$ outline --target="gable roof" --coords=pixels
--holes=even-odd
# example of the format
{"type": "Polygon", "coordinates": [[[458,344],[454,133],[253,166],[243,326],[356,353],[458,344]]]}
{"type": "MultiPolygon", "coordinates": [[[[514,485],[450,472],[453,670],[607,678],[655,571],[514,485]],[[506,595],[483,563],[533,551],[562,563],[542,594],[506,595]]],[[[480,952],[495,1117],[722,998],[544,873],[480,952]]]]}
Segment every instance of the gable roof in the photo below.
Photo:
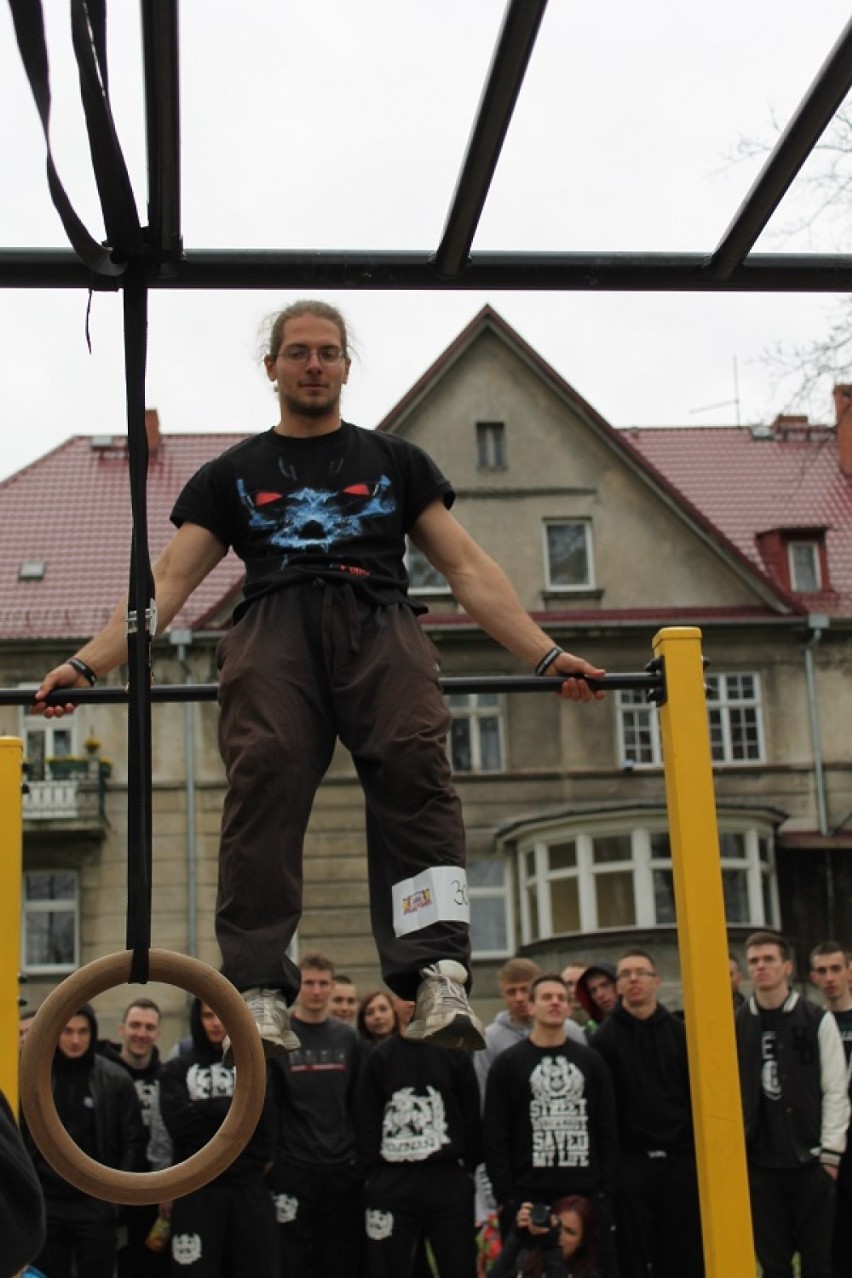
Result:
{"type": "Polygon", "coordinates": [[[796,597],[808,610],[852,617],[852,478],[844,474],[839,463],[837,434],[834,428],[808,424],[806,419],[781,419],[767,432],[734,427],[631,428],[626,434],[635,448],[692,500],[740,551],[757,566],[765,566],[759,539],[768,534],[824,531],[831,590],[796,597]]]}
{"type": "Polygon", "coordinates": [[[551,391],[600,439],[679,517],[754,590],[763,605],[775,614],[793,614],[806,611],[800,599],[792,595],[776,577],[771,576],[760,557],[746,553],[739,542],[730,538],[725,527],[709,517],[699,490],[682,488],[664,466],[657,465],[655,458],[635,446],[634,433],[615,429],[536,351],[491,306],[486,304],[378,425],[377,429],[404,434],[407,421],[428,397],[437,385],[484,333],[490,332],[507,346],[550,387],[551,391]]]}
{"type": "MultiPolygon", "coordinates": [[[[126,438],[74,436],[44,457],[0,483],[0,635],[5,639],[86,639],[106,622],[118,599],[127,591],[129,577],[131,521],[126,438]],[[19,571],[24,560],[44,563],[42,579],[19,580],[19,571]]],[[[152,562],[175,531],[169,517],[175,499],[187,480],[205,462],[246,436],[233,434],[178,434],[161,436],[158,450],[151,455],[147,492],[150,551],[152,562]]],[[[243,577],[242,564],[230,553],[198,588],[172,624],[194,630],[209,627],[237,593],[243,577]]]]}

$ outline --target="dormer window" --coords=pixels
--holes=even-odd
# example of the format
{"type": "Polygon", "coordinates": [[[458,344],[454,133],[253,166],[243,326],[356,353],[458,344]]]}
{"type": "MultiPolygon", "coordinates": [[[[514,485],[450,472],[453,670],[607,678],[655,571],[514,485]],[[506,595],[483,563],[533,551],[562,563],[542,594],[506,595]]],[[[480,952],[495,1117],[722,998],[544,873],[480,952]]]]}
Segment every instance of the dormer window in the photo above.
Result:
{"type": "Polygon", "coordinates": [[[820,591],[823,587],[821,543],[814,539],[792,539],[787,543],[788,563],[791,589],[795,592],[803,593],[820,591]]]}
{"type": "Polygon", "coordinates": [[[798,594],[813,594],[830,592],[832,588],[830,579],[826,538],[827,529],[823,526],[783,527],[767,530],[757,534],[756,541],[763,561],[770,573],[785,589],[798,594]]]}

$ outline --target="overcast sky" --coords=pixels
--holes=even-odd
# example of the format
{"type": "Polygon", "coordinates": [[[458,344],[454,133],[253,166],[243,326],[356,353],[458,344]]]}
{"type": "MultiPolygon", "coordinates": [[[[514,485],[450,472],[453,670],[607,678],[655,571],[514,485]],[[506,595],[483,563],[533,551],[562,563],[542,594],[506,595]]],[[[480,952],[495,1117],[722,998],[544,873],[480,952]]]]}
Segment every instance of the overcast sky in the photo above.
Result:
{"type": "MultiPolygon", "coordinates": [[[[185,248],[432,250],[438,244],[503,13],[500,0],[250,0],[239,8],[224,0],[186,1],[181,8],[183,225],[185,248]]],[[[716,245],[758,170],[759,162],[727,163],[741,135],[771,137],[771,117],[787,122],[849,18],[848,0],[718,0],[711,6],[668,0],[612,0],[604,6],[550,1],[473,250],[709,251],[716,245]]],[[[741,422],[765,421],[789,406],[760,355],[775,342],[806,342],[825,328],[838,302],[832,296],[355,292],[319,294],[342,306],[352,325],[359,353],[346,395],[346,417],[368,427],[378,422],[487,301],[614,425],[734,423],[734,360],[737,360],[741,422]]],[[[94,354],[85,345],[85,292],[1,291],[0,478],[33,461],[72,434],[124,432],[120,298],[96,294],[91,321],[94,354]]],[[[298,295],[281,292],[159,292],[151,293],[148,399],[168,431],[253,431],[273,424],[276,406],[256,357],[260,318],[298,295]]],[[[0,163],[4,175],[0,241],[6,247],[65,247],[64,233],[48,197],[41,130],[16,49],[8,7],[0,4],[0,163]]],[[[46,0],[54,102],[54,148],[61,176],[79,212],[97,239],[104,232],[89,166],[65,2],[46,0]]],[[[114,113],[144,221],[146,173],[138,6],[127,0],[110,6],[110,71],[114,113]]],[[[760,242],[761,250],[850,250],[825,226],[792,240],[780,233],[791,210],[787,200],[760,242]]]]}

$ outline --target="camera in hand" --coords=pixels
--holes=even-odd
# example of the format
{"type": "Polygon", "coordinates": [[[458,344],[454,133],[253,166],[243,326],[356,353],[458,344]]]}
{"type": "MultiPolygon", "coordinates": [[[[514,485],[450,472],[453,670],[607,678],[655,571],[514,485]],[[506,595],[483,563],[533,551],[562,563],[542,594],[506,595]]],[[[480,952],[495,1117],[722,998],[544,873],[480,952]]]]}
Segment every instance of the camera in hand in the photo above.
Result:
{"type": "Polygon", "coordinates": [[[551,1224],[551,1207],[546,1204],[536,1203],[531,1206],[529,1215],[530,1223],[537,1228],[549,1228],[551,1224]]]}

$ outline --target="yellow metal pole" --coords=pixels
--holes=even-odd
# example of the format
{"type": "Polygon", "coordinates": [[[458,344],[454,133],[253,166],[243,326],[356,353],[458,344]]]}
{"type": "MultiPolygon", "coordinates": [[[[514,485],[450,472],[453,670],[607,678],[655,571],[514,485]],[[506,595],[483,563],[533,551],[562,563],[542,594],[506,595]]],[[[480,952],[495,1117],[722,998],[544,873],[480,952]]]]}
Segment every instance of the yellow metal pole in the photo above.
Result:
{"type": "Polygon", "coordinates": [[[18,1090],[18,1002],[20,959],[20,910],[22,859],[22,741],[18,738],[0,737],[0,1086],[13,1110],[17,1112],[18,1090]]]}
{"type": "Polygon", "coordinates": [[[700,629],[675,627],[662,629],[653,640],[655,658],[662,658],[667,698],[660,713],[678,932],[688,1048],[706,1270],[706,1278],[754,1278],[755,1267],[740,1090],[728,965],[728,948],[704,681],[700,629]]]}

